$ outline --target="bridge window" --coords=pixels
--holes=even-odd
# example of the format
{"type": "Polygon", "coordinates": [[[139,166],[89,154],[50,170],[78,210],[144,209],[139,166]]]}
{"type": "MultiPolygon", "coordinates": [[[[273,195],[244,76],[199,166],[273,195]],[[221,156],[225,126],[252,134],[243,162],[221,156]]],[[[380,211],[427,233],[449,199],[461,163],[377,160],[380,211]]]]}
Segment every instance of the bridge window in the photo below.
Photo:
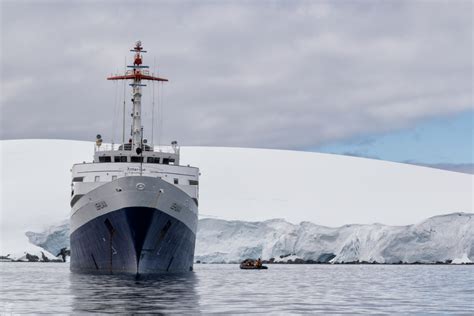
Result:
{"type": "Polygon", "coordinates": [[[178,178],[174,178],[174,184],[179,184],[179,179],[178,178]]]}
{"type": "Polygon", "coordinates": [[[131,158],[131,162],[143,162],[143,157],[139,156],[132,156],[131,158]]]}
{"type": "Polygon", "coordinates": [[[195,180],[189,180],[189,185],[196,185],[196,187],[199,183],[199,181],[195,180]]]}
{"type": "Polygon", "coordinates": [[[84,178],[85,177],[75,177],[71,180],[74,182],[83,182],[84,178]]]}
{"type": "Polygon", "coordinates": [[[174,165],[175,163],[175,159],[173,158],[163,158],[162,163],[165,164],[169,164],[174,165]]]}
{"type": "Polygon", "coordinates": [[[113,175],[112,177],[112,181],[116,180],[117,179],[117,175],[113,175]]]}
{"type": "Polygon", "coordinates": [[[95,176],[95,182],[99,182],[100,180],[100,176],[95,176]]]}
{"type": "Polygon", "coordinates": [[[111,162],[111,156],[100,156],[99,158],[99,162],[111,162]]]}
{"type": "Polygon", "coordinates": [[[147,157],[147,163],[154,163],[158,164],[160,160],[160,158],[158,157],[147,157]]]}
{"type": "Polygon", "coordinates": [[[114,158],[114,162],[127,162],[127,156],[115,156],[114,158]]]}

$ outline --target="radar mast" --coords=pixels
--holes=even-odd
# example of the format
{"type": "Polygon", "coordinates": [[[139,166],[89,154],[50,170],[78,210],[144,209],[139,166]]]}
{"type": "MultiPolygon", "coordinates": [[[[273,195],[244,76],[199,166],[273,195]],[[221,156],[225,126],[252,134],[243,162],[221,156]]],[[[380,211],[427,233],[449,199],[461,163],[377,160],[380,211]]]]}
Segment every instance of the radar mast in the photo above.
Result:
{"type": "Polygon", "coordinates": [[[148,71],[149,66],[143,65],[142,53],[147,53],[143,49],[141,41],[137,41],[134,48],[129,51],[134,52],[134,61],[133,65],[129,65],[126,67],[132,69],[127,70],[124,75],[119,75],[108,77],[107,80],[132,80],[132,83],[128,84],[132,87],[132,101],[133,105],[132,110],[132,125],[131,123],[132,139],[131,150],[139,154],[143,151],[142,145],[143,134],[143,129],[141,121],[141,107],[142,87],[147,86],[141,82],[146,80],[153,81],[168,81],[168,79],[156,77],[150,74],[149,69],[148,71]]]}

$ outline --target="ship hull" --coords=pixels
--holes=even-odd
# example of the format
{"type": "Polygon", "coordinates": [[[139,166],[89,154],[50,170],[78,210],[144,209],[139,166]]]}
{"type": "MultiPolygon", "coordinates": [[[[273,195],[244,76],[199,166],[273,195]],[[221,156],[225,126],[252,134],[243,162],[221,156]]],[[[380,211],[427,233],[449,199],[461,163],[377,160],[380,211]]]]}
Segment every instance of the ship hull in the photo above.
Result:
{"type": "Polygon", "coordinates": [[[195,230],[197,218],[197,205],[195,210],[183,206],[190,203],[184,203],[185,193],[162,180],[145,177],[128,177],[114,183],[106,184],[82,198],[90,201],[76,211],[71,219],[71,227],[76,227],[70,236],[71,248],[71,271],[82,273],[117,274],[155,274],[183,272],[192,270],[193,265],[195,241],[195,230]],[[143,186],[149,190],[136,190],[137,185],[143,186]],[[175,212],[178,204],[180,207],[179,212],[175,212]],[[101,207],[98,212],[97,206],[101,207]],[[120,191],[115,190],[119,187],[120,191]]]}
{"type": "Polygon", "coordinates": [[[114,211],[98,217],[77,229],[71,236],[71,270],[75,272],[96,273],[122,273],[145,274],[192,271],[195,239],[194,233],[180,221],[157,209],[141,207],[130,207],[114,211]]]}

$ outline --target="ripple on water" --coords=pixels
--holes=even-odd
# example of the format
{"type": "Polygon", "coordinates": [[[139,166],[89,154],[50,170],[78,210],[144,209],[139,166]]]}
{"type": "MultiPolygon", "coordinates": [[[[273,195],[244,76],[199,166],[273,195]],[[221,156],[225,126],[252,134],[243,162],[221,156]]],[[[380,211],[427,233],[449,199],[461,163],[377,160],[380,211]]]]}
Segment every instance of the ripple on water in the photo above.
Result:
{"type": "Polygon", "coordinates": [[[474,266],[374,265],[270,265],[268,270],[240,270],[237,265],[195,265],[195,272],[182,275],[169,275],[154,279],[138,280],[131,276],[99,275],[84,275],[70,273],[68,264],[56,263],[0,263],[0,313],[157,313],[197,314],[216,313],[357,313],[361,314],[426,313],[446,314],[474,312],[473,298],[474,266]]]}

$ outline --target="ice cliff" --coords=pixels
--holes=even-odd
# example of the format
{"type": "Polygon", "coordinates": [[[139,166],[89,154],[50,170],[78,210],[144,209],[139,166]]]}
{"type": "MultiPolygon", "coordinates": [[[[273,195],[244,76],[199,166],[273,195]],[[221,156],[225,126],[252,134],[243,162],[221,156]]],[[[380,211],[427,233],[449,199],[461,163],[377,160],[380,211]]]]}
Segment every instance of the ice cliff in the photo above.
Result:
{"type": "Polygon", "coordinates": [[[336,228],[326,227],[307,222],[296,225],[277,219],[260,222],[227,221],[212,219],[200,219],[195,259],[204,262],[234,262],[249,257],[274,258],[278,261],[285,261],[285,258],[293,259],[297,258],[319,262],[347,263],[351,262],[408,263],[465,262],[474,261],[474,214],[462,213],[455,213],[432,217],[418,224],[405,226],[388,226],[380,224],[362,225],[347,225],[336,228]]]}
{"type": "Polygon", "coordinates": [[[51,226],[46,230],[40,233],[31,232],[29,231],[25,233],[31,243],[40,247],[41,247],[54,254],[58,254],[62,248],[69,248],[69,220],[65,220],[60,223],[56,225],[51,226]]]}
{"type": "MultiPolygon", "coordinates": [[[[469,263],[474,261],[474,214],[466,213],[454,213],[430,218],[417,224],[405,226],[389,226],[380,224],[360,225],[346,225],[335,228],[320,226],[310,222],[303,222],[299,224],[293,224],[280,219],[275,219],[259,222],[229,221],[217,219],[201,219],[199,222],[195,258],[201,262],[218,263],[238,262],[246,258],[262,258],[267,260],[273,258],[277,261],[284,261],[301,259],[307,261],[339,263],[367,262],[388,263],[469,263]]],[[[69,245],[68,234],[68,224],[64,222],[41,233],[28,232],[27,235],[31,242],[53,253],[69,245]]]]}

